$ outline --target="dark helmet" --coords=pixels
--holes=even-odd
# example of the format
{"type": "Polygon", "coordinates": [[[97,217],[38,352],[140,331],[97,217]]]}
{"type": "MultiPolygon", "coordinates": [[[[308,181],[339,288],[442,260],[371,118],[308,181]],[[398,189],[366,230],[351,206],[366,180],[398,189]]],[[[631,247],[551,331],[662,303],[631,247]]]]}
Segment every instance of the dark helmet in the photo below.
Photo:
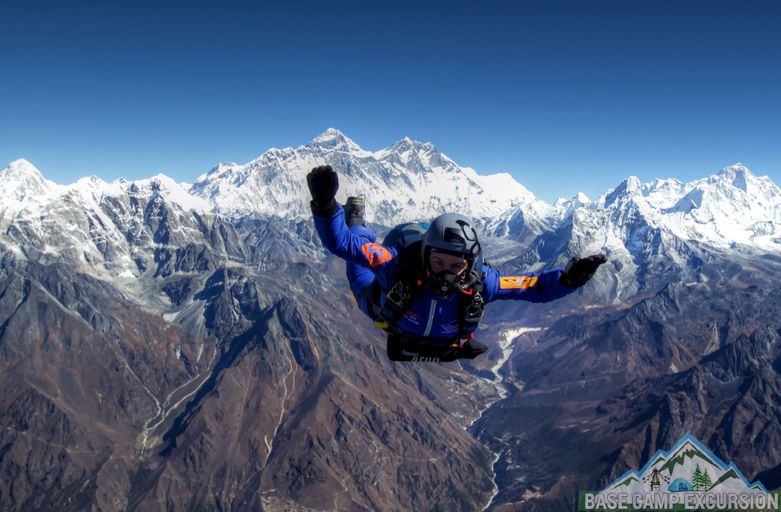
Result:
{"type": "Polygon", "coordinates": [[[462,215],[453,213],[447,213],[436,217],[429,226],[424,237],[421,250],[421,254],[428,276],[434,279],[434,284],[443,293],[451,293],[458,284],[450,277],[434,273],[430,268],[429,257],[432,252],[440,252],[464,258],[468,263],[468,268],[461,280],[462,285],[472,277],[472,271],[482,272],[482,254],[476,231],[468,218],[462,215]]]}

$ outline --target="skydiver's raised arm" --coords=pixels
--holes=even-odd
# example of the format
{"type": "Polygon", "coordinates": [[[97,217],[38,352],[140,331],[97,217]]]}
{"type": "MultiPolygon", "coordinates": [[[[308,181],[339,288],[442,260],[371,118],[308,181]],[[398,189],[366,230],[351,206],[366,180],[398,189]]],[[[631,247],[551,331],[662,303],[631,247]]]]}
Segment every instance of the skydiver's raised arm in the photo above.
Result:
{"type": "Polygon", "coordinates": [[[329,166],[320,166],[313,169],[307,176],[307,182],[313,199],[310,204],[312,211],[317,232],[324,246],[332,253],[339,257],[352,262],[369,267],[374,270],[392,260],[397,254],[396,249],[372,242],[358,236],[349,229],[345,222],[343,207],[335,201],[335,196],[339,186],[337,173],[329,166]]]}

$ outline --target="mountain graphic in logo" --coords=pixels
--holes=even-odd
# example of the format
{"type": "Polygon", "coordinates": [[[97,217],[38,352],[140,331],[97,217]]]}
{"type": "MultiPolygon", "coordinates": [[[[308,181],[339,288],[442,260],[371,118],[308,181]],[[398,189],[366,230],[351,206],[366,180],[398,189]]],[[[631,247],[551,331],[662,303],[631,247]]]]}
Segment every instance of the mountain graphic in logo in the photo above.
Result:
{"type": "Polygon", "coordinates": [[[688,432],[668,451],[658,450],[641,470],[629,470],[602,490],[597,492],[581,492],[580,511],[591,510],[624,509],[639,510],[714,510],[778,510],[778,493],[769,493],[761,482],[749,482],[732,461],[728,465],[714,454],[702,443],[688,432]]]}
{"type": "Polygon", "coordinates": [[[667,491],[671,492],[690,491],[701,491],[743,493],[754,490],[767,493],[765,487],[759,482],[749,483],[745,477],[733,463],[727,464],[714,454],[702,443],[688,432],[670,451],[658,451],[640,471],[630,470],[608,486],[603,492],[619,491],[633,493],[643,493],[651,491],[667,491]]]}

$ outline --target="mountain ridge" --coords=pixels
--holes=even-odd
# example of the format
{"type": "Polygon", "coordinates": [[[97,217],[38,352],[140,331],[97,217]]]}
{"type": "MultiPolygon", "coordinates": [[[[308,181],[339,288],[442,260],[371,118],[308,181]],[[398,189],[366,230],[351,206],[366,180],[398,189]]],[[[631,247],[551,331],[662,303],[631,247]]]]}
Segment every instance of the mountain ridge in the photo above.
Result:
{"type": "MultiPolygon", "coordinates": [[[[190,184],[177,184],[163,174],[132,182],[143,188],[156,179],[185,208],[195,207],[236,218],[245,215],[275,216],[295,220],[307,219],[309,194],[303,177],[315,165],[331,163],[340,175],[339,201],[350,195],[365,195],[368,206],[366,216],[369,221],[388,226],[401,221],[424,221],[447,211],[458,211],[474,218],[489,235],[512,238],[524,244],[573,220],[576,212],[614,212],[612,221],[619,221],[617,209],[632,209],[622,216],[642,215],[653,229],[660,229],[681,240],[692,240],[722,249],[746,249],[774,253],[781,252],[781,190],[768,178],[755,175],[740,163],[725,167],[715,174],[687,183],[674,179],[658,179],[644,184],[631,175],[593,201],[581,193],[549,204],[539,199],[506,173],[483,175],[468,167],[460,167],[430,143],[422,143],[406,137],[377,152],[366,151],[337,129],[329,128],[306,144],[297,147],[271,148],[247,164],[220,163],[190,184]]],[[[0,194],[5,200],[2,215],[7,218],[25,207],[19,197],[33,197],[32,204],[42,207],[53,194],[80,188],[83,178],[72,185],[59,185],[49,181],[29,162],[20,158],[0,172],[11,184],[0,194]]],[[[94,180],[90,187],[96,194],[102,188],[116,192],[128,180],[120,179],[109,183],[94,180]]]]}

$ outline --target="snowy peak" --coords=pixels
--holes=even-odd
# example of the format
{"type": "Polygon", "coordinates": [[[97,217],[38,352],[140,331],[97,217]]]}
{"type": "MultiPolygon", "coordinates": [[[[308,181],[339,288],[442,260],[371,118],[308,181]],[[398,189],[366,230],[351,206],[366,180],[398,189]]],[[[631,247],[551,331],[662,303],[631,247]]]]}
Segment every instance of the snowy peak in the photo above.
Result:
{"type": "Polygon", "coordinates": [[[109,183],[96,176],[83,177],[73,184],[61,187],[59,196],[69,196],[77,200],[87,209],[96,207],[106,197],[118,198],[125,197],[132,197],[148,199],[159,198],[165,202],[184,211],[194,210],[200,213],[205,213],[211,210],[211,206],[201,198],[190,194],[185,187],[166,175],[161,173],[152,177],[138,180],[119,179],[109,183]]]}
{"type": "Polygon", "coordinates": [[[78,195],[84,197],[92,197],[97,199],[112,186],[97,176],[87,176],[81,178],[73,184],[67,187],[69,193],[73,195],[78,195]]]}
{"type": "Polygon", "coordinates": [[[744,191],[744,192],[748,192],[748,183],[756,178],[749,169],[739,163],[723,169],[716,176],[731,184],[732,186],[744,191]]]}
{"type": "Polygon", "coordinates": [[[687,206],[679,209],[687,211],[704,207],[713,207],[723,212],[734,216],[734,220],[742,223],[747,220],[746,213],[749,217],[765,215],[772,218],[781,208],[781,190],[769,177],[756,175],[743,165],[738,163],[732,166],[726,167],[715,175],[680,186],[678,190],[680,199],[676,206],[687,206]]]}
{"type": "Polygon", "coordinates": [[[571,200],[573,203],[578,205],[579,206],[583,206],[588,204],[592,201],[583,193],[579,191],[571,200]]]}
{"type": "Polygon", "coordinates": [[[32,186],[37,185],[46,188],[52,188],[56,186],[53,182],[47,180],[35,166],[23,158],[11,162],[4,170],[0,171],[0,175],[3,179],[3,188],[7,188],[8,184],[27,184],[32,186]]]}
{"type": "Polygon", "coordinates": [[[18,159],[9,163],[7,168],[2,171],[3,176],[32,176],[43,179],[43,177],[39,170],[31,163],[25,159],[18,159]]]}
{"type": "Polygon", "coordinates": [[[355,142],[338,130],[334,128],[328,128],[305,146],[312,149],[318,149],[336,151],[364,151],[355,142]]]}
{"type": "Polygon", "coordinates": [[[679,213],[701,224],[714,224],[721,229],[739,230],[741,227],[753,232],[760,223],[762,232],[774,231],[781,227],[781,190],[769,178],[757,176],[740,163],[723,169],[718,174],[690,183],[686,194],[672,207],[664,213],[679,213]]]}
{"type": "Polygon", "coordinates": [[[196,178],[196,182],[204,180],[208,178],[215,178],[224,175],[232,170],[237,167],[238,167],[238,163],[231,162],[223,163],[221,162],[207,172],[203,174],[196,178]]]}
{"type": "Polygon", "coordinates": [[[2,184],[2,190],[0,194],[3,199],[16,202],[33,201],[37,201],[43,196],[53,191],[57,188],[57,184],[45,179],[38,169],[28,161],[24,159],[19,159],[10,163],[7,168],[0,171],[0,181],[2,184]]]}
{"type": "Polygon", "coordinates": [[[555,213],[555,219],[559,222],[573,214],[575,210],[589,206],[592,202],[584,193],[579,192],[569,199],[561,197],[556,200],[553,205],[553,209],[555,213]]]}
{"type": "Polygon", "coordinates": [[[720,185],[723,190],[734,189],[738,190],[750,195],[767,196],[769,195],[774,196],[778,193],[779,189],[767,176],[757,176],[742,164],[738,163],[731,166],[726,167],[706,181],[711,185],[716,186],[720,185]]]}
{"type": "Polygon", "coordinates": [[[117,197],[124,195],[148,198],[160,198],[171,206],[175,206],[184,211],[194,210],[199,213],[207,213],[212,209],[208,202],[199,197],[190,194],[186,188],[165,174],[160,173],[152,177],[146,179],[130,181],[120,180],[105,185],[101,191],[102,195],[117,197]]]}
{"type": "Polygon", "coordinates": [[[408,137],[405,137],[383,150],[388,152],[403,153],[408,151],[412,151],[428,153],[437,151],[434,145],[431,142],[423,143],[412,139],[408,137]]]}
{"type": "Polygon", "coordinates": [[[569,200],[561,197],[556,200],[553,206],[558,209],[565,209],[570,208],[572,209],[581,207],[586,206],[592,202],[583,192],[579,192],[573,196],[569,200]]]}
{"type": "Polygon", "coordinates": [[[621,198],[642,195],[642,187],[638,178],[634,176],[630,176],[624,180],[612,191],[605,196],[604,203],[606,207],[612,205],[621,198]]]}
{"type": "Polygon", "coordinates": [[[413,170],[417,167],[417,171],[425,171],[425,169],[434,165],[441,165],[452,161],[441,153],[432,143],[428,142],[424,143],[419,141],[414,140],[408,137],[405,137],[386,148],[374,153],[375,158],[392,162],[397,162],[403,165],[411,165],[413,170]]]}

